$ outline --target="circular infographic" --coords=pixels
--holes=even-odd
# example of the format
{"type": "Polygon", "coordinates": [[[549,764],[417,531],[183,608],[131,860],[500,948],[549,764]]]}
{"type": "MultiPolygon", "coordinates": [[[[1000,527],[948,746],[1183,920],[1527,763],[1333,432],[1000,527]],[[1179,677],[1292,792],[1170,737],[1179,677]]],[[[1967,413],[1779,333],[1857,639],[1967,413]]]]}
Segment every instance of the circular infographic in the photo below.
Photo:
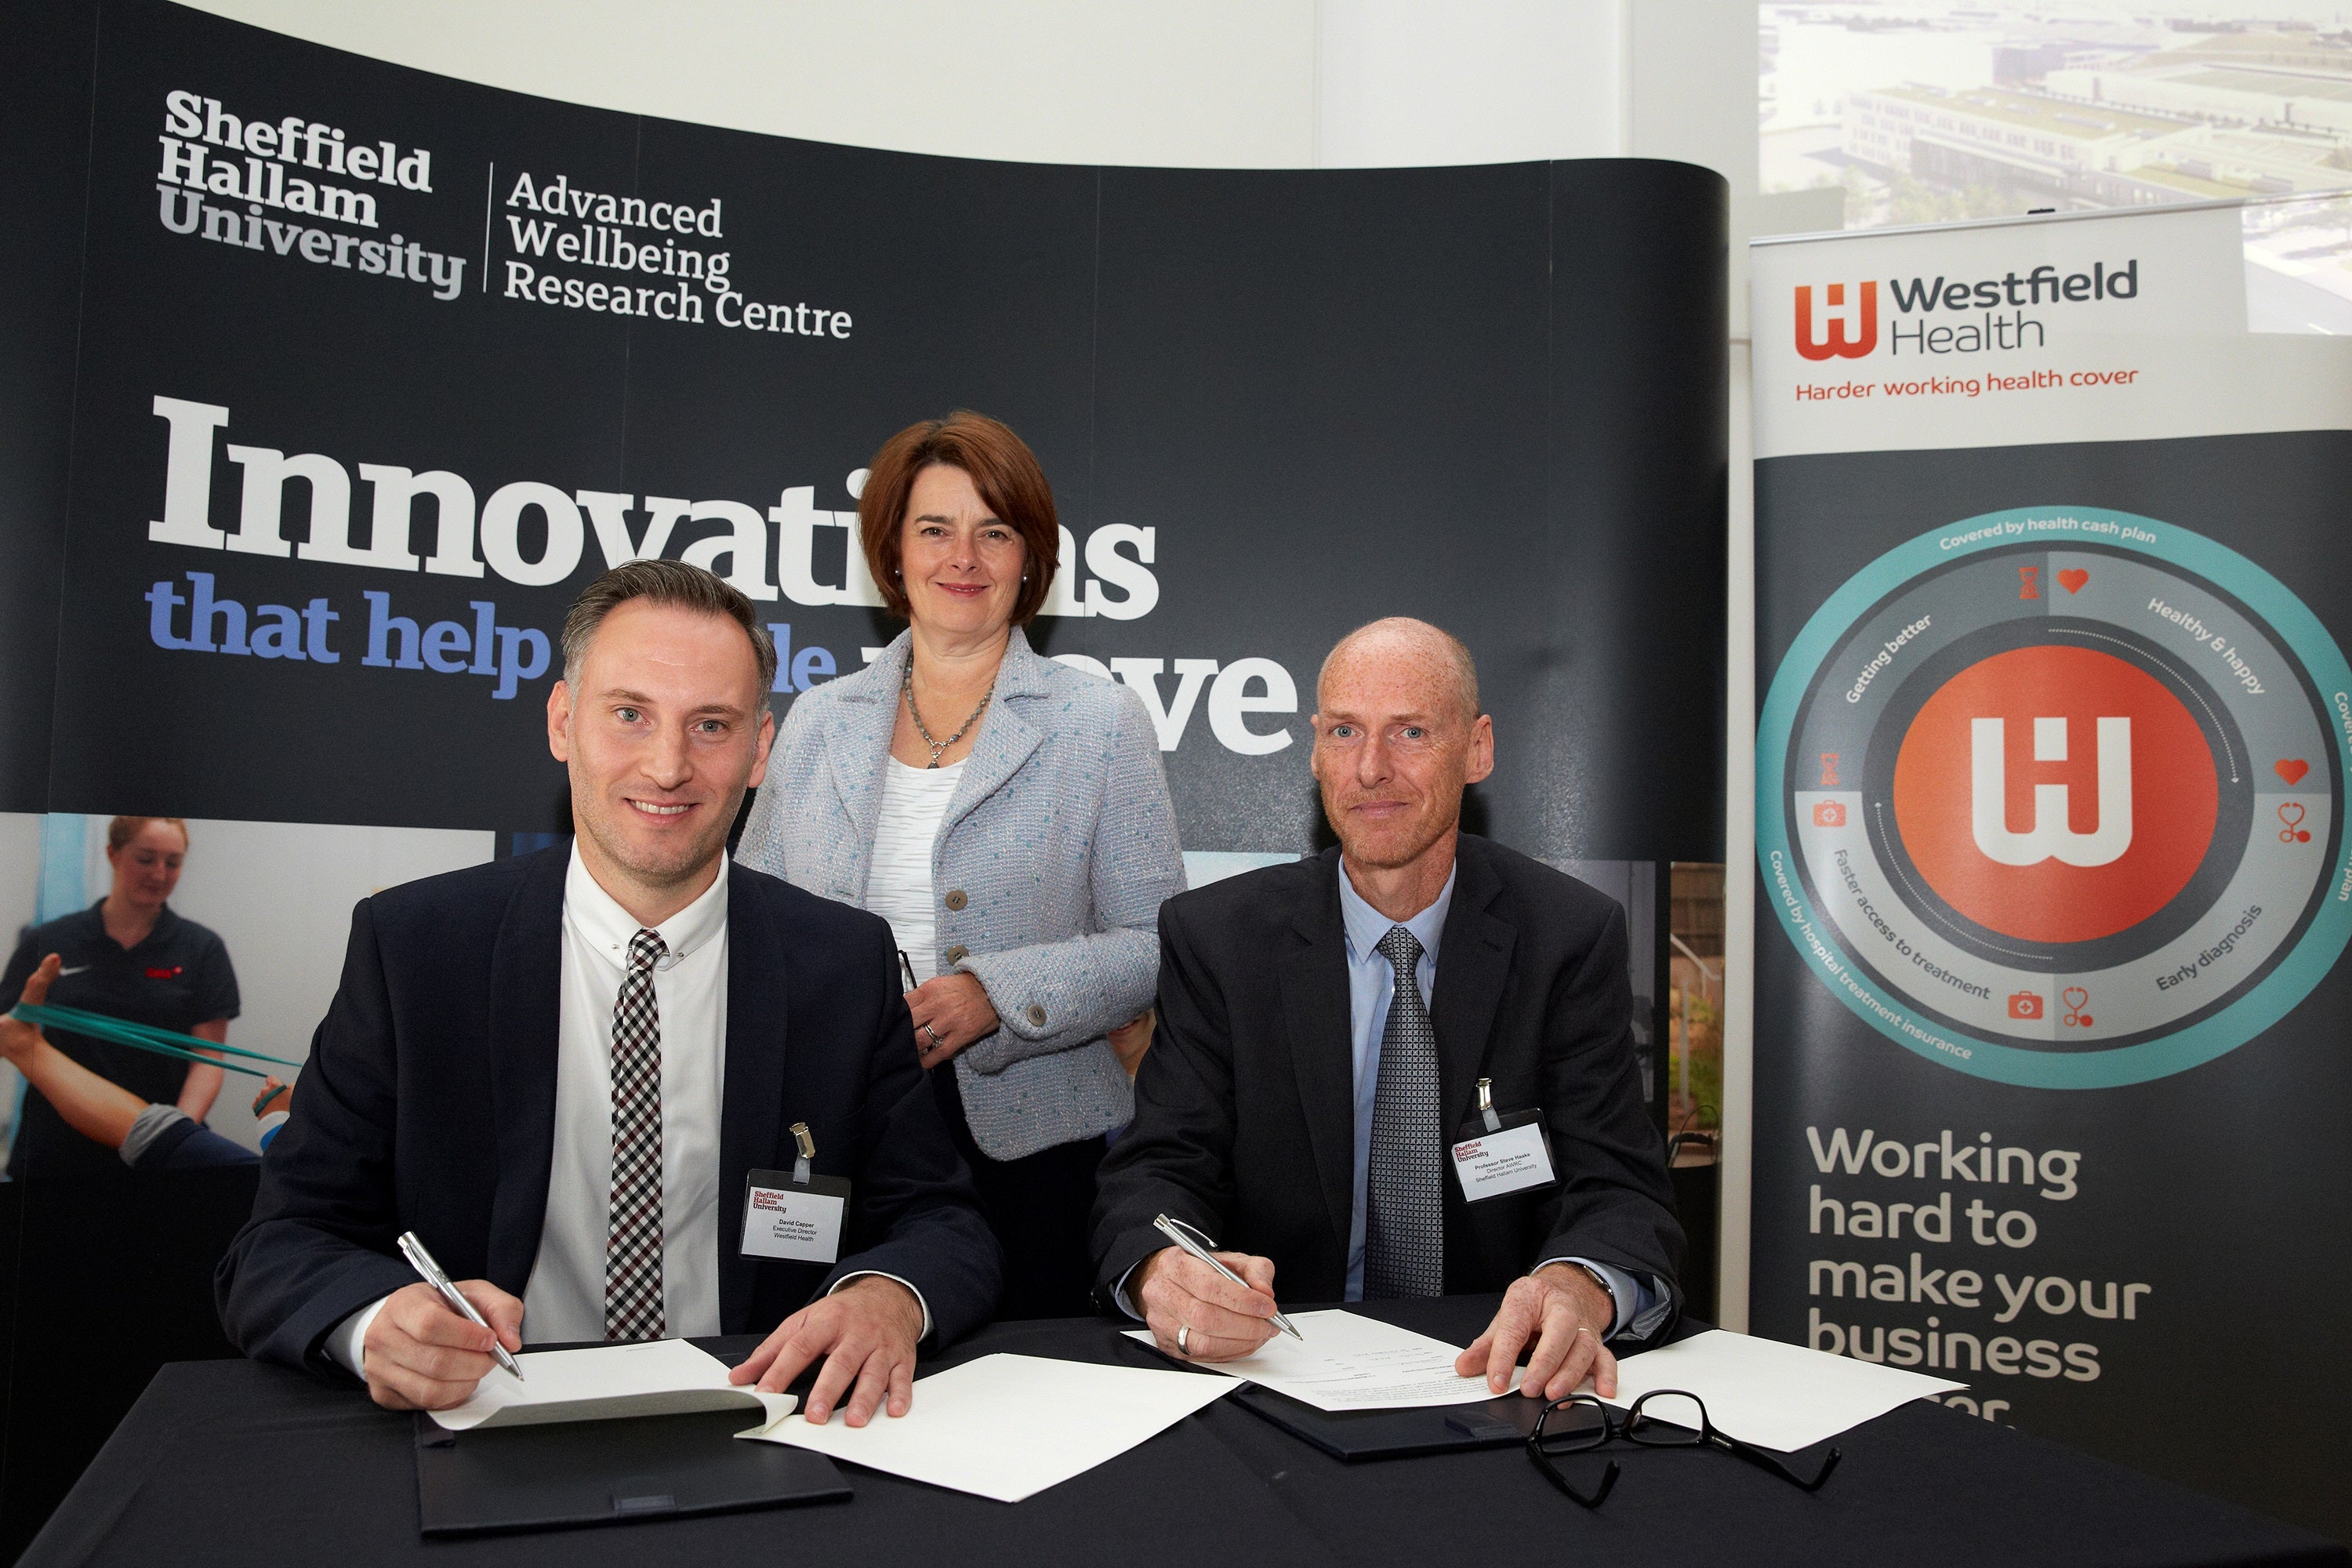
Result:
{"type": "Polygon", "coordinates": [[[1758,836],[1766,890],[1799,953],[1846,1006],[1890,1038],[1931,1059],[1990,1079],[2049,1088],[2108,1087],[2167,1076],[2230,1051],[2284,1016],[2332,966],[2352,931],[2352,881],[2342,824],[2352,669],[2316,617],[2267,571],[2204,536],[2147,518],[2089,509],[2033,508],[1985,515],[1919,536],[1859,572],[1809,621],[1774,679],[1759,724],[1758,836]]]}

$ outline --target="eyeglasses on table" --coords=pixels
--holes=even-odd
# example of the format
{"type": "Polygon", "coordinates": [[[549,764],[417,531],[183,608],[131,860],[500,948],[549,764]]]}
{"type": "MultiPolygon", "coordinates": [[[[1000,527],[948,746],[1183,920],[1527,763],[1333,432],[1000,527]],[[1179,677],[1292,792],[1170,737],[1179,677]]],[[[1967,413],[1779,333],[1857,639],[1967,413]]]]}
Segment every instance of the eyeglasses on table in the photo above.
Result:
{"type": "Polygon", "coordinates": [[[1591,1394],[1577,1394],[1549,1404],[1526,1441],[1529,1458],[1559,1489],[1586,1508],[1598,1508],[1611,1492],[1622,1471],[1617,1460],[1610,1459],[1595,1490],[1589,1494],[1570,1480],[1557,1460],[1599,1448],[1616,1438],[1651,1447],[1713,1447],[1731,1454],[1772,1473],[1810,1494],[1821,1489],[1839,1463],[1842,1451],[1832,1448],[1816,1474],[1808,1480],[1769,1452],[1733,1437],[1714,1427],[1699,1397],[1684,1390],[1654,1390],[1639,1397],[1622,1417],[1591,1394]]]}

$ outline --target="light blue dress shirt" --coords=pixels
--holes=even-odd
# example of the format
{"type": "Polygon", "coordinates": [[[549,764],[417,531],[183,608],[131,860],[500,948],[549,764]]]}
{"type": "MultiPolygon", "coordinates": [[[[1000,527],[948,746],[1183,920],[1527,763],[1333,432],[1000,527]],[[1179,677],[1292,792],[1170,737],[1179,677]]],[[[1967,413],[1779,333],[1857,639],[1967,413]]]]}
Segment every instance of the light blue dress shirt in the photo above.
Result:
{"type": "MultiPolygon", "coordinates": [[[[1451,874],[1433,902],[1404,921],[1394,921],[1373,908],[1353,889],[1343,858],[1339,883],[1347,952],[1354,1081],[1353,1164],[1346,1300],[1363,1300],[1369,1161],[1382,1038],[1391,1005],[1395,977],[1391,964],[1377,945],[1393,925],[1402,924],[1423,948],[1414,978],[1425,1008],[1433,995],[1443,932],[1459,870],[1451,874]]],[[[1624,1271],[1587,1258],[1565,1257],[1538,1263],[1573,1262],[1593,1270],[1607,1282],[1616,1313],[1606,1338],[1632,1324],[1648,1322],[1664,1302],[1660,1294],[1624,1271]]]]}

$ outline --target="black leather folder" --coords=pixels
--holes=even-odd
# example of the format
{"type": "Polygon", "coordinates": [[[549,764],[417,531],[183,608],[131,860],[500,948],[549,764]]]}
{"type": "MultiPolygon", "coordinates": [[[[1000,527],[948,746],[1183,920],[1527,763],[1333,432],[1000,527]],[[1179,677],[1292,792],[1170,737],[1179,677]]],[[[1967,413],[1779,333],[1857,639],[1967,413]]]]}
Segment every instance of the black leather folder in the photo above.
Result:
{"type": "Polygon", "coordinates": [[[757,1418],[753,1410],[733,1410],[632,1419],[619,1419],[451,1433],[421,1414],[416,1417],[415,1458],[421,1532],[427,1537],[569,1528],[849,1499],[852,1489],[829,1458],[804,1450],[733,1437],[757,1418]]]}
{"type": "Polygon", "coordinates": [[[1426,1408],[1327,1412],[1252,1383],[1228,1397],[1276,1426],[1328,1454],[1348,1463],[1523,1444],[1545,1403],[1516,1394],[1466,1405],[1426,1408]]]}

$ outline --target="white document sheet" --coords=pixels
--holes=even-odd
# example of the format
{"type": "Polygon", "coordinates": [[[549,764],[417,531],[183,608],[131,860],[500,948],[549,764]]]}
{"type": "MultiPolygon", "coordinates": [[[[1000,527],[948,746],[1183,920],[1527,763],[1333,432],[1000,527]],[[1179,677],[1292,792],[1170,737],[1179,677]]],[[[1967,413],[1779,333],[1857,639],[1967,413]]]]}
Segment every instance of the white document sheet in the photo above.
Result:
{"type": "Polygon", "coordinates": [[[736,1436],[804,1448],[918,1481],[1014,1503],[1114,1458],[1231,1391],[1232,1384],[1180,1372],[1092,1364],[998,1352],[930,1374],[914,1383],[911,1409],[901,1418],[879,1412],[864,1428],[849,1428],[838,1412],[823,1426],[795,1414],[736,1436]]]}
{"type": "MultiPolygon", "coordinates": [[[[1250,1356],[1232,1361],[1193,1363],[1203,1370],[1257,1384],[1327,1412],[1442,1406],[1483,1401],[1496,1396],[1482,1376],[1460,1377],[1453,1370],[1461,1348],[1340,1309],[1287,1314],[1301,1334],[1299,1341],[1280,1333],[1250,1356]]],[[[1129,1331],[1129,1337],[1155,1345],[1150,1331],[1129,1331]]],[[[1516,1369],[1510,1387],[1517,1388],[1520,1373],[1516,1369]]]]}
{"type": "Polygon", "coordinates": [[[495,1366],[465,1405],[432,1413],[436,1423],[450,1431],[692,1413],[740,1407],[749,1415],[772,1423],[797,1407],[797,1395],[758,1394],[729,1384],[727,1364],[680,1339],[639,1343],[522,1353],[516,1357],[526,1376],[520,1381],[495,1366]]]}
{"type": "Polygon", "coordinates": [[[1787,1453],[1811,1447],[1913,1400],[1968,1385],[1771,1340],[1716,1330],[1620,1361],[1616,1405],[1623,1408],[1653,1389],[1679,1389],[1697,1395],[1718,1431],[1761,1447],[1787,1453]]]}

